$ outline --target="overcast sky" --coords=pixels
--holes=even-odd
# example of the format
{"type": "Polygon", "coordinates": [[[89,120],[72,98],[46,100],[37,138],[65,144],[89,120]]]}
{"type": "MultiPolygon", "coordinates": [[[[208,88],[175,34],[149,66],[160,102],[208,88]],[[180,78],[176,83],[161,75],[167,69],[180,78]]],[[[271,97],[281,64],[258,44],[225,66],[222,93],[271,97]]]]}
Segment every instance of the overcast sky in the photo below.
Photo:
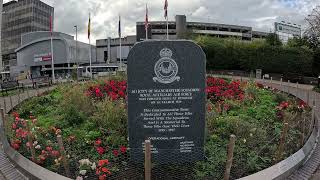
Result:
{"type": "MultiPolygon", "coordinates": [[[[187,17],[187,21],[195,21],[221,23],[250,26],[255,30],[268,32],[272,30],[274,21],[287,21],[298,24],[305,25],[304,19],[312,10],[316,5],[320,5],[320,0],[168,0],[169,5],[168,9],[169,13],[169,20],[174,20],[175,14],[185,14],[187,17]]],[[[95,44],[95,40],[105,38],[108,36],[113,37],[117,37],[118,25],[118,15],[121,14],[123,28],[123,35],[135,35],[135,25],[136,21],[144,21],[145,11],[145,4],[148,3],[149,9],[149,21],[158,20],[164,20],[163,13],[164,0],[42,0],[55,7],[55,30],[73,35],[75,34],[74,25],[78,25],[79,29],[79,40],[87,43],[87,33],[88,15],[91,11],[91,21],[92,43],[95,44]]],[[[8,0],[4,0],[6,3],[8,0]]]]}

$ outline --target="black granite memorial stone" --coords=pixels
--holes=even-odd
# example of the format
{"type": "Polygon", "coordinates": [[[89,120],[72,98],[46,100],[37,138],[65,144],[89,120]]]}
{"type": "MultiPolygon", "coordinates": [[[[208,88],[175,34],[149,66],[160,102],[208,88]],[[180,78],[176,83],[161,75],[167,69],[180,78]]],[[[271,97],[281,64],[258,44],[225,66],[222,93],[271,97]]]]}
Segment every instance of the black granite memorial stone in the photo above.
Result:
{"type": "Polygon", "coordinates": [[[144,160],[144,141],[150,138],[152,146],[152,161],[161,163],[184,162],[190,162],[204,159],[203,152],[205,124],[205,76],[206,78],[205,70],[206,58],[202,49],[197,45],[190,41],[147,41],[136,44],[130,52],[128,59],[128,116],[129,144],[132,160],[139,162],[144,160]]]}

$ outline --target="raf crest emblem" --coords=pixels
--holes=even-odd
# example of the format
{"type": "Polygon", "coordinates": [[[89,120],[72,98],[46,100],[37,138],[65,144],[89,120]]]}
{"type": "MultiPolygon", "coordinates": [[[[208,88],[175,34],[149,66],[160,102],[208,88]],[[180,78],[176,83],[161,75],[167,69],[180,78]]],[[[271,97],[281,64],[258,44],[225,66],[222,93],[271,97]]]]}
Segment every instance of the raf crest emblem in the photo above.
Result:
{"type": "Polygon", "coordinates": [[[177,77],[178,71],[178,66],[176,62],[171,58],[173,54],[171,50],[167,48],[165,48],[160,51],[160,55],[161,59],[158,60],[155,65],[154,70],[156,75],[153,79],[154,82],[157,82],[165,84],[169,84],[175,81],[180,81],[180,77],[178,75],[177,77]]]}

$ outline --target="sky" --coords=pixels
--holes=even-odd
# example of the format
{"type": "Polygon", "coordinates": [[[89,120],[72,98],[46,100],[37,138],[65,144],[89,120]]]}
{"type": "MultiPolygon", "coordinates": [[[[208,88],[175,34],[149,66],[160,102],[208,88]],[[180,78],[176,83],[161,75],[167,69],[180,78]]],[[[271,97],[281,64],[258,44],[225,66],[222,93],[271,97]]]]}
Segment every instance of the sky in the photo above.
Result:
{"type": "MultiPolygon", "coordinates": [[[[187,16],[187,21],[194,21],[218,23],[251,26],[254,30],[268,32],[273,31],[274,21],[284,21],[302,25],[304,28],[305,22],[305,17],[310,14],[313,8],[320,4],[320,0],[168,0],[168,5],[169,20],[174,21],[176,14],[183,14],[187,16]]],[[[149,21],[159,21],[164,20],[163,14],[164,0],[41,0],[55,7],[55,11],[54,30],[72,35],[75,35],[74,25],[78,25],[78,39],[83,42],[88,42],[87,35],[87,30],[89,11],[91,14],[91,41],[94,45],[96,39],[103,39],[107,37],[117,37],[118,31],[118,25],[119,13],[121,17],[123,36],[130,35],[135,35],[135,25],[137,21],[144,21],[145,17],[145,7],[147,2],[149,9],[149,21]]],[[[4,0],[5,3],[10,0],[4,0]]]]}

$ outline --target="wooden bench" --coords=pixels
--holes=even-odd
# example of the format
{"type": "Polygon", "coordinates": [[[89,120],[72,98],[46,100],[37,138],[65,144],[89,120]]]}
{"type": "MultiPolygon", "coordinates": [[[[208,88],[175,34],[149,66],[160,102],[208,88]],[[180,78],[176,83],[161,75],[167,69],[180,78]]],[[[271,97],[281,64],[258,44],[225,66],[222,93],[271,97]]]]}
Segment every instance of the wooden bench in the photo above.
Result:
{"type": "Polygon", "coordinates": [[[18,81],[6,81],[8,82],[4,82],[0,84],[2,94],[3,92],[7,92],[5,93],[8,94],[8,91],[14,90],[21,89],[24,91],[24,87],[22,83],[21,85],[18,81]]]}
{"type": "Polygon", "coordinates": [[[38,77],[34,77],[30,80],[32,80],[33,89],[34,88],[41,86],[47,86],[45,85],[50,86],[52,85],[52,81],[50,77],[48,76],[40,76],[38,77]]]}

